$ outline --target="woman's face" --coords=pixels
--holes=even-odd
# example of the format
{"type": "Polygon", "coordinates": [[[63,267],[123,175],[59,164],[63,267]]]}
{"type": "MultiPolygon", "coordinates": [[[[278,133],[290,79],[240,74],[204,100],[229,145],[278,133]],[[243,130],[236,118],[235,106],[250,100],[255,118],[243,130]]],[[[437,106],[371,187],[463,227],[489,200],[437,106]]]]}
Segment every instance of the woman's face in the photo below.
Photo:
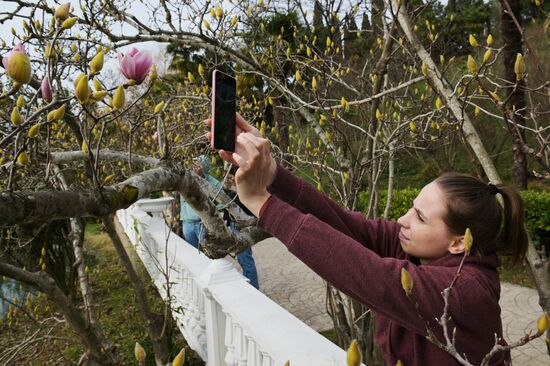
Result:
{"type": "Polygon", "coordinates": [[[446,213],[446,198],[443,192],[437,183],[432,182],[423,188],[413,203],[413,207],[403,216],[398,219],[398,222],[401,226],[399,237],[401,245],[404,251],[410,255],[419,258],[422,264],[429,263],[434,260],[443,257],[446,253],[458,254],[464,251],[463,241],[462,240],[463,236],[452,234],[443,220],[443,218],[446,213]]]}

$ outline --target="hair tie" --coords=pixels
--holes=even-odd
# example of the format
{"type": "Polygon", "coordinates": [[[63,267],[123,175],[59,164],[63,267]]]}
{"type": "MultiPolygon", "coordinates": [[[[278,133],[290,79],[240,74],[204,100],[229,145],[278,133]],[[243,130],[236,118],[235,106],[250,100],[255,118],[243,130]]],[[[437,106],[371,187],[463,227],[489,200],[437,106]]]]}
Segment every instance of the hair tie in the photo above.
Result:
{"type": "Polygon", "coordinates": [[[488,188],[490,193],[494,195],[495,195],[500,192],[499,191],[498,187],[494,184],[490,182],[489,184],[488,182],[488,188]]]}

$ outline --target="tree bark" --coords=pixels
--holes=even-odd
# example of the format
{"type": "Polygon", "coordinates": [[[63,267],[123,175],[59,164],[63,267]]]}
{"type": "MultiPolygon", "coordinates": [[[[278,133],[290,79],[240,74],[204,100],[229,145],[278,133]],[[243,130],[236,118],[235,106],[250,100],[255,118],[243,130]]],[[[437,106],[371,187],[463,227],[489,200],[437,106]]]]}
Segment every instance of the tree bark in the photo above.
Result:
{"type": "Polygon", "coordinates": [[[525,125],[524,111],[526,106],[524,89],[525,85],[524,79],[517,80],[517,78],[514,67],[517,54],[519,53],[523,54],[523,43],[521,11],[521,0],[499,0],[501,5],[501,30],[504,46],[503,50],[504,78],[507,82],[506,90],[508,99],[506,107],[512,111],[508,122],[508,116],[504,116],[512,141],[513,163],[513,171],[516,185],[520,189],[527,189],[529,175],[527,165],[527,158],[523,148],[525,141],[525,132],[523,128],[525,125]]]}
{"type": "Polygon", "coordinates": [[[46,191],[32,192],[28,191],[12,192],[0,192],[0,226],[8,226],[25,223],[26,224],[41,223],[57,219],[72,217],[81,217],[100,216],[130,206],[137,198],[138,193],[136,187],[127,185],[117,188],[111,187],[105,188],[102,192],[92,191],[46,191]]]}

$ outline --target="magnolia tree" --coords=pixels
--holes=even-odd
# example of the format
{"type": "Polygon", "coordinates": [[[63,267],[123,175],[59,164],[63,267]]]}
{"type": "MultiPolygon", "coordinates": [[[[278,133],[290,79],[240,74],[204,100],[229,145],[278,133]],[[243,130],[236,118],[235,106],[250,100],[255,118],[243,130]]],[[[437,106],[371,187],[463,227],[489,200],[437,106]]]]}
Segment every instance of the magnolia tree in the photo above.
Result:
{"type": "MultiPolygon", "coordinates": [[[[358,206],[358,193],[366,187],[370,199],[366,208],[368,218],[388,217],[398,155],[415,150],[445,147],[453,140],[466,141],[487,178],[496,184],[501,179],[477,131],[476,120],[496,122],[509,129],[520,129],[529,136],[520,145],[536,164],[537,175],[548,176],[548,126],[544,121],[546,102],[540,95],[547,85],[529,85],[529,73],[522,53],[516,56],[516,80],[502,82],[496,70],[501,50],[490,35],[482,43],[478,34],[468,37],[473,53],[464,60],[446,56],[438,48],[442,30],[454,25],[453,13],[432,21],[421,17],[427,6],[420,1],[374,1],[367,7],[361,2],[258,2],[237,1],[184,3],[173,1],[140,1],[139,14],[132,11],[130,4],[118,1],[80,1],[80,10],[46,1],[30,2],[12,0],[17,9],[5,16],[2,22],[22,13],[22,34],[14,31],[14,44],[4,46],[3,115],[0,144],[2,164],[1,224],[5,232],[2,248],[8,255],[27,250],[29,263],[0,263],[0,273],[38,288],[60,309],[87,349],[84,359],[90,363],[116,363],[116,357],[99,327],[83,261],[81,217],[101,217],[136,290],[139,307],[147,322],[157,364],[169,362],[164,318],[150,309],[140,280],[127,257],[113,225],[112,213],[155,191],[177,191],[195,208],[206,227],[205,254],[217,258],[251,245],[265,237],[239,208],[185,167],[194,155],[209,153],[202,120],[209,117],[210,73],[215,68],[236,73],[240,112],[274,143],[273,149],[280,160],[352,210],[358,206]],[[84,303],[84,314],[66,297],[48,264],[50,246],[42,248],[35,238],[46,230],[53,219],[67,219],[79,287],[84,303]],[[172,70],[159,79],[152,55],[131,46],[148,41],[167,44],[174,57],[172,70]],[[520,88],[531,94],[529,114],[516,108],[504,97],[506,90],[520,88]],[[241,231],[229,232],[209,196],[226,205],[241,231]],[[386,207],[378,212],[381,188],[389,191],[386,207]],[[116,71],[105,70],[104,63],[116,62],[116,71]],[[520,126],[515,121],[519,112],[527,122],[520,126]]],[[[373,331],[368,310],[329,287],[329,308],[342,346],[356,339],[372,365],[373,331]]],[[[530,247],[529,258],[545,311],[550,310],[548,259],[530,247]]]]}

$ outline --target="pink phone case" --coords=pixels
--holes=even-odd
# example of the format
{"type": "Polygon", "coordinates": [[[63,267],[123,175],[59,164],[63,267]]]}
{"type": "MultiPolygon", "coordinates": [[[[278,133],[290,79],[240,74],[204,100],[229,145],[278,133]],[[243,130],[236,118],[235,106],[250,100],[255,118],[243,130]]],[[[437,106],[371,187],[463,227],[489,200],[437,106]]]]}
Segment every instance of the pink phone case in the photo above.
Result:
{"type": "Polygon", "coordinates": [[[212,88],[211,109],[211,114],[212,118],[211,129],[211,145],[212,149],[218,150],[215,145],[214,143],[215,129],[215,115],[216,83],[216,77],[218,70],[214,70],[212,74],[212,88]]]}

